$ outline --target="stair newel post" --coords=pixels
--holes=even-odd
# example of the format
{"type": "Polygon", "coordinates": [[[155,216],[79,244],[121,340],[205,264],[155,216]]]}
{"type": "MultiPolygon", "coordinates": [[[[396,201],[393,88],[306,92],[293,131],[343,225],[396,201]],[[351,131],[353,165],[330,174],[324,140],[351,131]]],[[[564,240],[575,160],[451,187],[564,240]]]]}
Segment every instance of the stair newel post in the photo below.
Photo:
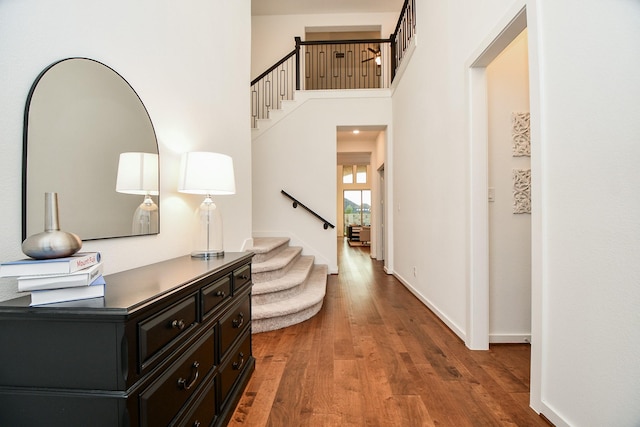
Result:
{"type": "Polygon", "coordinates": [[[296,59],[295,58],[296,67],[296,90],[300,90],[300,53],[301,39],[298,35],[295,38],[295,47],[296,55],[295,53],[296,59]]]}

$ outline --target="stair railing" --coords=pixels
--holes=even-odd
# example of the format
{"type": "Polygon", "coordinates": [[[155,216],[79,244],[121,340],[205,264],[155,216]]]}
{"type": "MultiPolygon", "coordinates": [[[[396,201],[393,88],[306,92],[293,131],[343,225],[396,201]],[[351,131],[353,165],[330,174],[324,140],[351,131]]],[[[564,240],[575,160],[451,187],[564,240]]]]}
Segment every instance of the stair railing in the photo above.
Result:
{"type": "Polygon", "coordinates": [[[282,189],[280,193],[287,197],[293,201],[292,205],[294,209],[299,206],[303,208],[321,221],[323,222],[323,227],[326,231],[329,227],[334,228],[336,227],[312,210],[282,189]]]}
{"type": "Polygon", "coordinates": [[[256,127],[258,119],[268,119],[269,111],[273,109],[280,109],[283,100],[289,100],[293,99],[294,90],[299,89],[295,84],[296,77],[300,72],[296,69],[299,65],[298,56],[299,49],[296,45],[296,48],[251,82],[251,113],[252,127],[256,127]]]}
{"type": "Polygon", "coordinates": [[[415,0],[405,0],[394,33],[390,35],[391,47],[391,82],[394,79],[398,68],[411,41],[416,32],[416,23],[415,0]]]}
{"type": "Polygon", "coordinates": [[[299,76],[302,80],[304,90],[336,90],[386,88],[390,87],[391,77],[391,39],[383,39],[349,40],[329,41],[302,41],[296,37],[296,47],[299,51],[300,71],[305,75],[299,76]]]}
{"type": "Polygon", "coordinates": [[[283,100],[292,100],[296,90],[355,89],[388,88],[392,82],[416,31],[415,0],[405,0],[394,33],[387,39],[328,41],[302,41],[300,37],[295,37],[295,49],[288,54],[251,82],[251,127],[256,128],[258,119],[269,119],[269,111],[280,109],[283,100]]]}

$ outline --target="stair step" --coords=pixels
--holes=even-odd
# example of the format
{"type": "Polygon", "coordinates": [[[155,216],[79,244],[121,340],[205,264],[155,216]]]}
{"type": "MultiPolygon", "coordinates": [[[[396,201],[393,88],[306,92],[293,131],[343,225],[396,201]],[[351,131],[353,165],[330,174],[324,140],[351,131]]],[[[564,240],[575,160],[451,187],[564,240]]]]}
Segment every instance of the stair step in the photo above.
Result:
{"type": "Polygon", "coordinates": [[[315,265],[312,270],[301,292],[290,298],[261,305],[256,305],[252,307],[252,329],[253,333],[263,332],[282,328],[299,323],[310,318],[319,312],[322,307],[323,302],[326,291],[328,268],[326,265],[315,265]]]}
{"type": "Polygon", "coordinates": [[[267,129],[272,125],[273,121],[272,119],[268,118],[264,118],[262,119],[257,119],[256,121],[256,125],[255,130],[263,130],[267,129]]]}
{"type": "Polygon", "coordinates": [[[276,255],[287,247],[290,239],[285,237],[262,237],[258,238],[253,238],[253,246],[245,249],[255,254],[252,261],[254,264],[263,262],[276,255]]]}
{"type": "Polygon", "coordinates": [[[287,99],[280,100],[280,108],[275,108],[269,110],[266,118],[257,119],[251,132],[256,135],[261,133],[274,125],[284,118],[292,111],[300,105],[295,99],[295,93],[294,95],[294,99],[289,100],[287,99]]]}
{"type": "Polygon", "coordinates": [[[268,113],[268,119],[276,121],[280,120],[285,114],[285,112],[281,109],[270,109],[268,113]]]}
{"type": "Polygon", "coordinates": [[[295,260],[301,255],[302,249],[301,247],[292,247],[288,246],[281,250],[275,255],[264,261],[252,264],[252,279],[254,283],[260,283],[280,278],[286,274],[293,265],[295,260]]]}
{"type": "Polygon", "coordinates": [[[304,284],[313,269],[315,257],[311,256],[300,256],[295,262],[287,274],[277,279],[261,283],[254,283],[252,290],[252,305],[258,305],[267,304],[278,300],[290,298],[301,292],[304,288],[304,284]]]}
{"type": "Polygon", "coordinates": [[[282,101],[281,99],[280,110],[281,110],[286,112],[288,110],[296,105],[297,101],[294,99],[289,100],[287,99],[283,99],[282,101]]]}
{"type": "Polygon", "coordinates": [[[279,329],[299,323],[312,317],[321,309],[326,291],[328,269],[327,265],[315,265],[315,256],[303,256],[301,247],[289,246],[290,238],[254,237],[252,246],[245,249],[254,253],[252,264],[252,278],[253,284],[251,300],[252,304],[252,331],[256,333],[279,329]]]}

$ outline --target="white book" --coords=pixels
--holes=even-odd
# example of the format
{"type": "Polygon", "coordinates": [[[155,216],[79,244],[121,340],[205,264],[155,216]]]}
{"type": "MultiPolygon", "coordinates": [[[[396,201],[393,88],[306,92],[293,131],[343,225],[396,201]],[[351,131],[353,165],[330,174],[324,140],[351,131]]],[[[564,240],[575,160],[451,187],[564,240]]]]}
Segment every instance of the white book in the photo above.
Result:
{"type": "Polygon", "coordinates": [[[13,277],[31,275],[69,274],[96,264],[100,262],[101,257],[99,252],[84,252],[75,254],[69,257],[39,260],[31,259],[27,259],[5,262],[0,264],[0,277],[13,277]]]}
{"type": "Polygon", "coordinates": [[[90,267],[69,274],[49,275],[24,276],[18,277],[18,291],[28,291],[77,287],[87,287],[97,278],[103,274],[103,264],[99,263],[90,267]]]}
{"type": "Polygon", "coordinates": [[[104,297],[105,285],[103,281],[95,280],[101,284],[96,283],[89,286],[44,290],[35,291],[31,292],[31,306],[48,304],[94,298],[104,297]]]}

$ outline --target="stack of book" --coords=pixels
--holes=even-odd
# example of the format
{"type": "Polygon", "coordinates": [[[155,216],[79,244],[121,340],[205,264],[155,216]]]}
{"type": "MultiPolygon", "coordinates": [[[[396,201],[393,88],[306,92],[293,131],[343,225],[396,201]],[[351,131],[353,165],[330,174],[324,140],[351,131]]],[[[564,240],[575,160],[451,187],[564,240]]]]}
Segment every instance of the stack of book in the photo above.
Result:
{"type": "Polygon", "coordinates": [[[31,292],[31,306],[102,297],[104,296],[105,281],[102,275],[103,269],[99,252],[83,252],[69,257],[43,260],[26,259],[2,263],[0,265],[0,277],[17,277],[18,290],[22,292],[31,292]]]}

